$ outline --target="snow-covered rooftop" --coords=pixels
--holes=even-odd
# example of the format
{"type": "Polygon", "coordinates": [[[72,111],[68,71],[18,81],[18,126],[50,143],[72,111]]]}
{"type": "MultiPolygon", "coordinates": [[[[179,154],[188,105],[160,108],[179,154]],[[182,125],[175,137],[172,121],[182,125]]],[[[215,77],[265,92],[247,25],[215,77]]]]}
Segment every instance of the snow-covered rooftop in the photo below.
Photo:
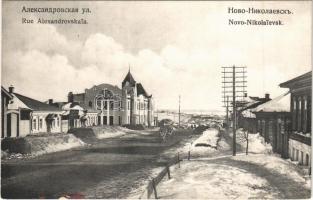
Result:
{"type": "Polygon", "coordinates": [[[290,93],[288,92],[286,93],[281,95],[263,104],[262,104],[251,110],[253,112],[290,112],[290,93]]]}
{"type": "Polygon", "coordinates": [[[256,115],[250,111],[252,110],[250,109],[246,109],[248,110],[244,110],[242,113],[242,116],[246,118],[256,118],[256,115]]]}

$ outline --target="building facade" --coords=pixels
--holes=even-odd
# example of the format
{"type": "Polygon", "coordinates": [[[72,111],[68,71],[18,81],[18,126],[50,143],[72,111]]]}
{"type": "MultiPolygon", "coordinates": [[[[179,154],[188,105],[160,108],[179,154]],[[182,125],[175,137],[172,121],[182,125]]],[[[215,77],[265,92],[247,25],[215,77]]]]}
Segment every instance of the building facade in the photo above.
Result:
{"type": "Polygon", "coordinates": [[[252,113],[252,110],[258,106],[262,104],[271,100],[270,95],[266,93],[264,98],[259,97],[255,97],[249,96],[250,97],[245,97],[241,107],[238,111],[238,126],[247,130],[252,133],[256,133],[257,131],[257,125],[258,125],[256,117],[254,113],[252,113]]]}
{"type": "MultiPolygon", "coordinates": [[[[8,117],[7,113],[8,109],[8,105],[10,101],[13,97],[5,88],[1,86],[1,138],[8,137],[12,136],[7,134],[10,134],[10,132],[8,132],[8,125],[9,123],[9,128],[11,128],[10,125],[11,123],[8,122],[8,117]]],[[[9,119],[10,120],[11,120],[10,116],[9,119]]]]}
{"type": "Polygon", "coordinates": [[[141,124],[147,126],[154,126],[153,111],[153,104],[152,95],[148,95],[142,84],[136,82],[129,70],[122,83],[122,88],[108,84],[95,85],[89,89],[85,89],[85,93],[74,94],[69,91],[68,98],[68,102],[76,102],[87,111],[86,124],[93,125],[121,125],[130,124],[134,125],[141,124]]]}
{"type": "Polygon", "coordinates": [[[290,94],[290,100],[291,122],[291,131],[289,137],[289,157],[293,160],[297,161],[303,165],[311,165],[311,158],[312,154],[311,149],[311,107],[312,85],[312,71],[280,84],[280,87],[285,88],[289,88],[290,94]]]}
{"type": "Polygon", "coordinates": [[[62,132],[61,125],[61,118],[62,110],[55,107],[31,98],[25,96],[14,92],[14,88],[12,85],[9,89],[9,93],[12,97],[8,105],[5,113],[7,120],[6,132],[4,137],[23,137],[29,134],[50,133],[55,133],[62,132]]]}
{"type": "Polygon", "coordinates": [[[270,143],[274,152],[280,154],[284,158],[288,158],[288,142],[289,128],[291,123],[290,118],[290,96],[289,92],[288,92],[273,99],[250,110],[255,114],[257,122],[257,130],[260,134],[260,135],[264,137],[265,142],[270,143]]]}

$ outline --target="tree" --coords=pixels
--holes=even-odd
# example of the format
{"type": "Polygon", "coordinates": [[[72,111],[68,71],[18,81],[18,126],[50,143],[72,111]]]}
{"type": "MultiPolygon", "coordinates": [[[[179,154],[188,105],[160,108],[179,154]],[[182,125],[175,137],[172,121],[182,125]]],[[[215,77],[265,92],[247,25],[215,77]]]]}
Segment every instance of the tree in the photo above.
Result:
{"type": "Polygon", "coordinates": [[[246,144],[246,155],[248,155],[249,145],[249,131],[245,129],[240,129],[242,130],[242,134],[238,134],[239,138],[239,140],[245,142],[246,144]]]}

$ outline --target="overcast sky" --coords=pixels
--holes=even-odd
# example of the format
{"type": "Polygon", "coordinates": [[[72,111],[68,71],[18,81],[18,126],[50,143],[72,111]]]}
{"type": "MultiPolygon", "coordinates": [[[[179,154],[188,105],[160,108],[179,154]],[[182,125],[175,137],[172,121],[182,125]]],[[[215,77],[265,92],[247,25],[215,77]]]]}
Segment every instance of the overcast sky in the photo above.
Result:
{"type": "Polygon", "coordinates": [[[247,66],[248,76],[248,96],[263,96],[268,91],[273,98],[287,90],[279,88],[278,84],[311,70],[311,1],[297,2],[291,1],[267,2],[148,2],[65,2],[13,2],[3,1],[2,86],[14,85],[17,92],[43,101],[52,98],[56,100],[65,100],[69,91],[82,92],[96,84],[107,83],[120,86],[129,66],[137,82],[141,82],[147,91],[154,96],[157,108],[177,108],[178,94],[182,95],[182,108],[189,109],[223,110],[221,102],[221,66],[247,66]],[[20,13],[23,7],[89,7],[92,13],[87,15],[76,14],[72,15],[66,13],[61,15],[20,13]],[[243,8],[274,8],[289,9],[295,14],[289,15],[239,15],[227,13],[228,7],[243,8]],[[36,19],[40,18],[87,19],[89,25],[63,25],[21,24],[21,17],[36,19]],[[281,26],[228,26],[228,18],[241,19],[281,19],[285,25],[281,26]]]}

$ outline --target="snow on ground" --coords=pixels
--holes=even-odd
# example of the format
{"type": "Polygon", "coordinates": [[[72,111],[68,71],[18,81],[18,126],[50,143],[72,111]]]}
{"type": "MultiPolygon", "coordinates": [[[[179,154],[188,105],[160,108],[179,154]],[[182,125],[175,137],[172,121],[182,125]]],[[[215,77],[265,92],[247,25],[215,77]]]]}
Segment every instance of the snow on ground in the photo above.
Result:
{"type": "Polygon", "coordinates": [[[25,138],[31,146],[31,154],[34,155],[40,155],[55,152],[62,151],[70,149],[77,147],[83,146],[86,144],[72,134],[59,134],[61,135],[44,137],[25,138]]]}
{"type": "Polygon", "coordinates": [[[106,126],[102,127],[99,128],[95,129],[94,130],[95,134],[98,139],[101,139],[110,138],[122,136],[126,134],[126,132],[116,127],[106,126]]]}
{"type": "MultiPolygon", "coordinates": [[[[17,159],[30,158],[41,155],[56,152],[62,151],[74,148],[80,147],[85,145],[87,144],[82,141],[76,137],[72,134],[51,134],[47,135],[33,136],[28,136],[24,138],[25,142],[29,145],[31,149],[31,153],[29,154],[14,153],[10,153],[4,154],[6,155],[1,158],[6,159],[17,159]]],[[[2,155],[4,155],[3,152],[2,150],[2,155]]]]}
{"type": "MultiPolygon", "coordinates": [[[[258,133],[257,134],[253,134],[249,133],[248,138],[249,143],[248,146],[248,151],[254,153],[272,153],[272,148],[270,144],[265,142],[264,138],[258,133]]],[[[238,129],[236,133],[237,144],[238,143],[245,151],[246,147],[246,140],[244,136],[248,132],[244,132],[242,129],[238,129]]]]}
{"type": "Polygon", "coordinates": [[[194,162],[187,162],[181,165],[181,169],[176,169],[172,174],[172,179],[162,182],[157,188],[160,198],[183,199],[202,199],[207,198],[214,199],[255,198],[274,198],[276,193],[278,192],[277,189],[267,186],[269,185],[266,179],[257,176],[244,170],[230,166],[196,161],[194,162]]]}
{"type": "Polygon", "coordinates": [[[218,130],[213,128],[208,128],[210,129],[205,130],[200,137],[199,137],[192,142],[191,143],[187,143],[176,151],[185,154],[187,154],[189,150],[191,154],[191,155],[204,156],[210,153],[217,151],[218,142],[219,138],[219,134],[218,130]]]}
{"type": "Polygon", "coordinates": [[[218,134],[219,136],[218,130],[214,129],[206,129],[199,138],[193,142],[193,145],[192,145],[194,148],[200,146],[208,146],[213,148],[217,148],[217,142],[219,138],[218,134]]]}
{"type": "Polygon", "coordinates": [[[290,163],[275,156],[263,154],[245,156],[227,157],[216,159],[197,161],[183,161],[179,169],[177,165],[171,168],[171,173],[172,179],[169,180],[165,177],[161,183],[157,187],[157,191],[160,198],[181,199],[204,199],[208,198],[213,199],[238,199],[256,198],[260,199],[269,198],[308,198],[310,195],[310,191],[307,187],[304,179],[290,163]]]}
{"type": "Polygon", "coordinates": [[[141,180],[139,184],[141,187],[133,189],[125,198],[126,199],[145,199],[146,197],[146,190],[149,183],[152,179],[152,178],[157,176],[164,168],[165,167],[158,167],[153,169],[149,171],[150,177],[146,177],[148,178],[145,180],[141,180]]]}
{"type": "Polygon", "coordinates": [[[148,131],[142,130],[134,130],[128,129],[124,127],[116,126],[104,126],[102,127],[97,127],[93,128],[94,131],[97,138],[100,139],[111,138],[125,136],[129,137],[133,137],[139,134],[140,135],[148,135],[153,133],[148,131]]]}
{"type": "MultiPolygon", "coordinates": [[[[289,177],[298,182],[306,181],[303,175],[299,174],[299,168],[295,165],[291,163],[287,160],[281,158],[275,155],[262,155],[264,156],[260,155],[243,156],[233,157],[234,160],[249,162],[249,163],[261,165],[266,168],[277,173],[279,173],[289,177]]],[[[309,185],[305,185],[308,189],[312,186],[309,185]]]]}

